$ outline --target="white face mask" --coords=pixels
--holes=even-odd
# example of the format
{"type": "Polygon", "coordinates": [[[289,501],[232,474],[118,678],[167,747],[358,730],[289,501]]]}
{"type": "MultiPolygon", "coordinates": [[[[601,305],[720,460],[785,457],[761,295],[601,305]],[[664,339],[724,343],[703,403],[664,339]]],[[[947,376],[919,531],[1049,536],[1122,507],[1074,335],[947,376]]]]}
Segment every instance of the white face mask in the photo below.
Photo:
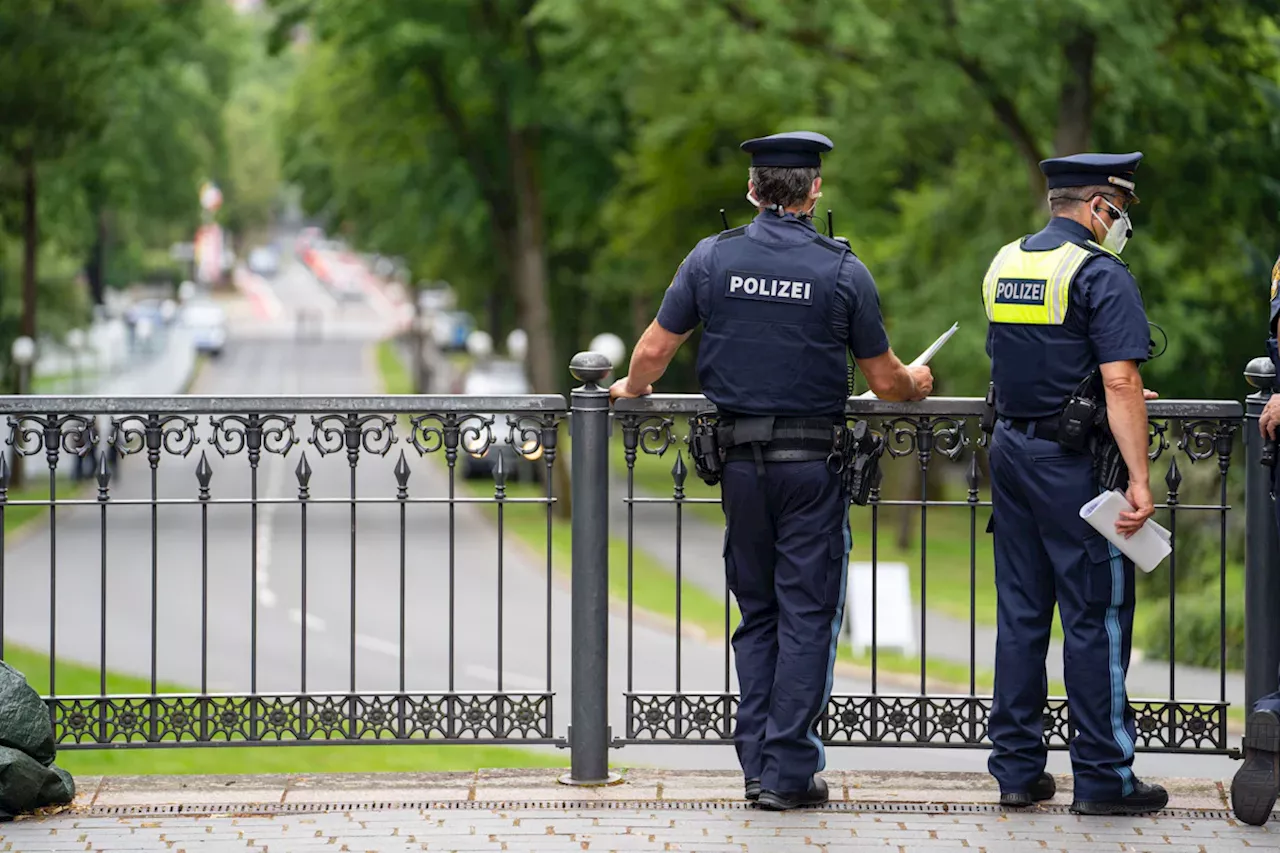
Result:
{"type": "MultiPolygon", "coordinates": [[[[811,204],[808,210],[798,215],[801,218],[812,218],[816,209],[817,200],[822,196],[821,191],[811,198],[811,204]]],[[[745,197],[748,202],[754,207],[760,209],[764,204],[755,196],[753,188],[749,190],[745,197]]],[[[764,209],[773,211],[782,216],[784,210],[781,206],[777,205],[764,206],[764,209]]]]}
{"type": "MultiPolygon", "coordinates": [[[[1104,198],[1104,202],[1116,215],[1112,222],[1108,227],[1104,238],[1101,243],[1103,247],[1119,255],[1122,251],[1128,240],[1132,235],[1132,229],[1131,222],[1127,213],[1120,210],[1104,198]]],[[[1106,224],[1095,208],[1093,215],[1100,223],[1106,224]]]]}
{"type": "Polygon", "coordinates": [[[745,197],[754,208],[768,210],[778,213],[780,216],[783,211],[781,207],[776,205],[764,205],[755,195],[753,190],[749,189],[745,197]]]}

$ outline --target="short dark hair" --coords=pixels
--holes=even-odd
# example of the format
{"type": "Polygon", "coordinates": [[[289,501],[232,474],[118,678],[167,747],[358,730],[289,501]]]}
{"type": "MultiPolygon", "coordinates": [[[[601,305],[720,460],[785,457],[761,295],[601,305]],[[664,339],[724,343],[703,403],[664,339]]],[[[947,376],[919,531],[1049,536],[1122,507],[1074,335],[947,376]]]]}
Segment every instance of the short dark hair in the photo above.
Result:
{"type": "Polygon", "coordinates": [[[1109,198],[1117,194],[1124,195],[1114,187],[1103,185],[1075,187],[1062,187],[1049,190],[1048,197],[1050,211],[1055,214],[1068,210],[1078,204],[1084,203],[1099,195],[1109,198]]]}
{"type": "Polygon", "coordinates": [[[765,205],[780,205],[784,207],[799,207],[808,201],[813,182],[820,176],[820,167],[750,167],[749,176],[754,186],[757,199],[765,205]]]}

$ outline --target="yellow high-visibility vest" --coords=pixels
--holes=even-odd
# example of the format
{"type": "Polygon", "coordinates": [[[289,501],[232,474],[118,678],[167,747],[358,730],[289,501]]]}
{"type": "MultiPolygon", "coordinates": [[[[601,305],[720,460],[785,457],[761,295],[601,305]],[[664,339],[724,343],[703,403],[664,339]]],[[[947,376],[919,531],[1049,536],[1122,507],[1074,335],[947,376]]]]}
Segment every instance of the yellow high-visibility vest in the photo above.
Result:
{"type": "Polygon", "coordinates": [[[984,278],[983,298],[989,322],[1006,324],[1063,325],[1067,314],[1071,285],[1076,274],[1088,259],[1107,250],[1092,241],[1085,247],[1067,241],[1053,250],[1031,251],[1022,248],[1023,240],[1017,240],[1003,247],[992,262],[984,278]]]}

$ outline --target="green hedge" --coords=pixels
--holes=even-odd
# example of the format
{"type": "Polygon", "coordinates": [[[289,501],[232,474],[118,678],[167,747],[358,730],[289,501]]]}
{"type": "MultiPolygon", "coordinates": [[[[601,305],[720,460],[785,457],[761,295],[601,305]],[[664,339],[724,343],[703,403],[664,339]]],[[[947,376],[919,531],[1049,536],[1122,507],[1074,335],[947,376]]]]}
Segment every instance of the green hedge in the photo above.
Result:
{"type": "MultiPolygon", "coordinates": [[[[1177,662],[1216,669],[1220,659],[1220,593],[1216,583],[1192,594],[1180,591],[1176,602],[1176,620],[1177,636],[1175,648],[1177,662]]],[[[1139,612],[1135,627],[1135,643],[1147,657],[1165,660],[1169,658],[1169,619],[1167,604],[1139,612]]],[[[1244,605],[1241,596],[1229,594],[1226,603],[1226,647],[1228,668],[1242,670],[1244,647],[1244,605]]]]}

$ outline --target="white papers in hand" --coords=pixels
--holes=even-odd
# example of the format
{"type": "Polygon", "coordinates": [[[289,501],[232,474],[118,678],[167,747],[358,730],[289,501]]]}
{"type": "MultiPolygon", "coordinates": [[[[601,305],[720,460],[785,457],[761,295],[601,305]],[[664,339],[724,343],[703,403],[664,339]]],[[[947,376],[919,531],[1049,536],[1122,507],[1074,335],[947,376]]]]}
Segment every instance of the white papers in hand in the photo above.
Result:
{"type": "MultiPolygon", "coordinates": [[[[935,340],[932,344],[907,366],[912,367],[927,365],[933,357],[958,330],[958,321],[935,340]]],[[[877,399],[876,395],[869,390],[858,396],[862,398],[877,399]]]]}
{"type": "Polygon", "coordinates": [[[1170,532],[1150,519],[1131,537],[1127,539],[1115,529],[1115,525],[1121,512],[1130,512],[1134,509],[1122,492],[1113,490],[1100,495],[1083,506],[1080,510],[1079,515],[1144,572],[1151,572],[1171,553],[1170,532]]]}

